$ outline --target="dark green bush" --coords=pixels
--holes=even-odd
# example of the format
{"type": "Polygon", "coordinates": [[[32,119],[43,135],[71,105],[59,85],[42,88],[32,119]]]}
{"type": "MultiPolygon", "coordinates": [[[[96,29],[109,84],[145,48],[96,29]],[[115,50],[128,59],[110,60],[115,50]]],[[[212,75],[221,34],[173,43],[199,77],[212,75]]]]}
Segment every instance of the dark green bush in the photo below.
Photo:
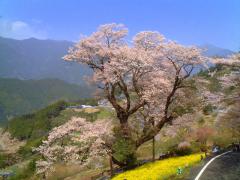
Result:
{"type": "Polygon", "coordinates": [[[175,151],[176,155],[180,156],[187,155],[191,154],[192,152],[192,151],[191,147],[187,147],[187,148],[178,149],[178,147],[175,151]]]}
{"type": "Polygon", "coordinates": [[[118,161],[124,164],[125,166],[125,167],[129,168],[135,165],[136,165],[137,161],[136,154],[136,146],[133,140],[129,137],[124,136],[122,131],[118,128],[116,128],[114,129],[115,137],[116,137],[112,147],[113,153],[113,157],[118,161]]]}
{"type": "Polygon", "coordinates": [[[133,141],[129,138],[125,138],[121,136],[118,136],[115,141],[112,148],[114,153],[113,152],[113,157],[118,161],[126,165],[127,167],[128,168],[133,167],[137,162],[136,153],[135,155],[136,149],[136,147],[134,141],[133,141]]]}
{"type": "Polygon", "coordinates": [[[175,154],[180,156],[187,155],[191,154],[192,153],[191,144],[189,142],[185,141],[181,142],[180,142],[175,150],[175,154]]]}
{"type": "Polygon", "coordinates": [[[0,154],[0,169],[4,168],[7,164],[7,161],[6,163],[7,159],[7,156],[3,154],[0,154]]]}
{"type": "Polygon", "coordinates": [[[27,141],[27,143],[23,146],[19,148],[18,152],[21,156],[25,158],[26,157],[28,157],[34,154],[36,152],[33,152],[33,148],[35,147],[39,147],[37,146],[41,145],[42,141],[44,138],[45,137],[40,137],[42,138],[39,138],[27,141]]]}

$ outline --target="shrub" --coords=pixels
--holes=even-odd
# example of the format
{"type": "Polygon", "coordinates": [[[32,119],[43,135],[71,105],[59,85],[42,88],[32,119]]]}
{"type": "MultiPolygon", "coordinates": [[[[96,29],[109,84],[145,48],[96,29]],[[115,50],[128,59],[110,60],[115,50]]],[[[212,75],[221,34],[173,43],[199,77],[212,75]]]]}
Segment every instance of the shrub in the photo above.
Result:
{"type": "Polygon", "coordinates": [[[28,157],[34,154],[33,150],[31,150],[35,147],[38,147],[41,143],[42,145],[42,140],[45,138],[39,138],[31,140],[30,140],[23,146],[19,148],[18,153],[23,157],[28,157]]]}
{"type": "Polygon", "coordinates": [[[7,160],[7,156],[3,154],[0,154],[0,169],[4,168],[7,164],[6,162],[7,160]]]}
{"type": "Polygon", "coordinates": [[[134,141],[132,141],[129,137],[129,139],[121,137],[123,136],[118,136],[120,137],[117,137],[114,143],[112,149],[113,147],[113,157],[120,162],[129,166],[126,168],[129,168],[133,166],[137,163],[137,160],[135,152],[136,152],[136,147],[134,141]]]}
{"type": "Polygon", "coordinates": [[[113,156],[117,161],[121,162],[125,167],[125,165],[129,166],[126,168],[129,168],[133,166],[137,163],[136,152],[136,147],[135,142],[130,138],[132,137],[124,137],[124,135],[122,131],[119,127],[116,126],[113,131],[114,131],[115,140],[114,141],[112,147],[113,152],[113,156]]]}
{"type": "Polygon", "coordinates": [[[177,148],[175,152],[176,152],[177,155],[182,155],[180,156],[184,155],[188,155],[192,153],[191,144],[189,142],[185,141],[184,141],[180,143],[179,143],[177,148]]]}

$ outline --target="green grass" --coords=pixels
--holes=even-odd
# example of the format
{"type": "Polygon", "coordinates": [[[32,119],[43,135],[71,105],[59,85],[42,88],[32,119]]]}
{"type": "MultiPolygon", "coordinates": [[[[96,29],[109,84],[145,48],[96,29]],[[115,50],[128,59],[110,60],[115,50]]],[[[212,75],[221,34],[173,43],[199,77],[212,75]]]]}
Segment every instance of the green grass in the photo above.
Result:
{"type": "Polygon", "coordinates": [[[103,168],[96,168],[98,169],[93,168],[89,168],[80,166],[77,164],[55,164],[53,172],[49,174],[48,179],[48,180],[65,179],[65,178],[69,180],[80,180],[78,179],[85,180],[91,180],[92,178],[93,177],[98,175],[105,170],[109,169],[108,166],[108,160],[103,168]]]}
{"type": "Polygon", "coordinates": [[[114,117],[114,112],[112,110],[104,108],[99,108],[100,111],[99,112],[97,116],[98,119],[105,119],[114,117]]]}
{"type": "Polygon", "coordinates": [[[78,109],[77,110],[71,109],[66,109],[61,112],[58,116],[52,119],[52,123],[54,126],[58,126],[64,123],[72,117],[79,117],[86,118],[87,120],[92,122],[98,120],[112,118],[114,117],[114,113],[110,110],[105,108],[99,107],[95,107],[97,108],[78,109]]]}

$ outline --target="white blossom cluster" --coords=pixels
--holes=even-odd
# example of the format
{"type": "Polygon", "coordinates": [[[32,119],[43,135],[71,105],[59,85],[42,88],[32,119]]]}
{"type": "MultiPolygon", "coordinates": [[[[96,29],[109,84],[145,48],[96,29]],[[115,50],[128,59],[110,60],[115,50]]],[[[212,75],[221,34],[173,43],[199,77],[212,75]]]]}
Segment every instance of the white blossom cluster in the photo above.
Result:
{"type": "Polygon", "coordinates": [[[34,149],[42,155],[42,160],[37,161],[37,173],[46,173],[50,172],[54,170],[52,165],[56,162],[74,162],[83,165],[90,163],[92,159],[100,158],[107,154],[107,150],[104,144],[104,138],[111,135],[111,124],[110,120],[104,120],[92,122],[89,122],[82,118],[74,117],[64,124],[58,127],[55,127],[49,134],[47,140],[42,143],[39,147],[34,149]]]}

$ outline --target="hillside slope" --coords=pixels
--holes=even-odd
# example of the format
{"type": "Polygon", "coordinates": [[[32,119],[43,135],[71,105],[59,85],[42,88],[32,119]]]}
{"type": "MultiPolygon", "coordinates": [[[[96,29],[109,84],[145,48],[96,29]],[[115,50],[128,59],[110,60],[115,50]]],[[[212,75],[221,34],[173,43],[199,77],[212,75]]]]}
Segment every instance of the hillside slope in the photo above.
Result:
{"type": "Polygon", "coordinates": [[[89,87],[71,84],[65,82],[61,80],[54,79],[32,80],[24,80],[12,79],[0,78],[0,123],[2,123],[11,117],[32,112],[33,111],[41,108],[47,106],[47,105],[60,99],[69,100],[77,100],[81,98],[91,97],[91,91],[89,87]]]}

